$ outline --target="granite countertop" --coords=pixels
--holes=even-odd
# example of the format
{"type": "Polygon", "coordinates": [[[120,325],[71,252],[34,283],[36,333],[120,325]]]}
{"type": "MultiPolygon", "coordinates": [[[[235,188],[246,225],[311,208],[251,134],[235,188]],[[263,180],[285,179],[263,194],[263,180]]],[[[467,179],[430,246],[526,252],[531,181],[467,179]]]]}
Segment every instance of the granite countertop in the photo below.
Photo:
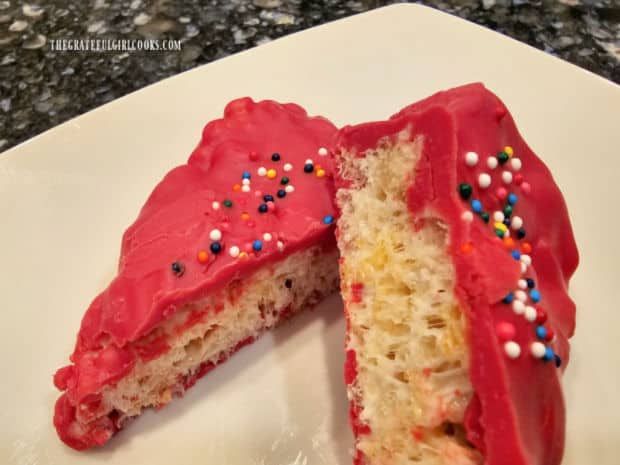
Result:
{"type": "MultiPolygon", "coordinates": [[[[66,120],[149,84],[194,67],[299,30],[396,2],[376,0],[349,1],[337,0],[212,0],[208,1],[190,0],[175,2],[167,0],[90,0],[86,1],[54,0],[28,4],[18,0],[0,0],[0,152],[66,120]],[[84,52],[74,53],[53,51],[51,46],[55,39],[80,39],[129,38],[182,40],[181,51],[157,52],[84,52]]],[[[614,81],[620,84],[620,2],[614,0],[426,0],[419,2],[459,16],[513,37],[614,81]]]]}

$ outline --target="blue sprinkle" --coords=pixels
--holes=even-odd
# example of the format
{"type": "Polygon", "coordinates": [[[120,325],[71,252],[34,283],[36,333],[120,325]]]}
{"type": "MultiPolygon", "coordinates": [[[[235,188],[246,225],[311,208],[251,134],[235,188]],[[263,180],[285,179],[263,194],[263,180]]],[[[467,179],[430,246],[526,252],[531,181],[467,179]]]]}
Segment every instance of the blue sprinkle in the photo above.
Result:
{"type": "Polygon", "coordinates": [[[538,303],[540,301],[541,297],[539,290],[533,289],[530,292],[530,296],[531,298],[534,303],[538,303]]]}
{"type": "Polygon", "coordinates": [[[510,293],[506,295],[502,301],[503,303],[510,304],[514,300],[514,296],[513,293],[510,293]]]}
{"type": "Polygon", "coordinates": [[[262,249],[262,241],[260,240],[255,240],[253,243],[252,248],[253,246],[253,250],[257,251],[261,251],[262,249]]]}
{"type": "Polygon", "coordinates": [[[519,260],[521,255],[519,251],[515,250],[514,249],[511,253],[512,256],[515,260],[519,260]]]}
{"type": "Polygon", "coordinates": [[[278,190],[277,193],[278,198],[284,198],[286,195],[286,191],[281,189],[282,190],[278,190]]]}
{"type": "Polygon", "coordinates": [[[304,172],[309,173],[313,172],[314,168],[314,165],[310,163],[308,163],[304,165],[304,172]]]}
{"type": "Polygon", "coordinates": [[[545,327],[543,326],[537,326],[536,329],[536,336],[540,339],[544,340],[545,339],[547,335],[547,331],[545,327]]]}
{"type": "Polygon", "coordinates": [[[274,201],[274,199],[272,195],[267,194],[266,196],[265,194],[263,198],[265,202],[274,201]]]}
{"type": "Polygon", "coordinates": [[[259,205],[258,210],[261,213],[266,213],[268,211],[268,207],[265,203],[259,205]]]}
{"type": "Polygon", "coordinates": [[[555,354],[551,348],[552,347],[547,346],[543,358],[544,361],[547,362],[554,359],[555,354]]]}
{"type": "Polygon", "coordinates": [[[503,224],[509,227],[511,224],[511,220],[510,218],[506,218],[503,220],[503,224]]]}
{"type": "Polygon", "coordinates": [[[480,201],[476,199],[474,199],[473,201],[472,199],[471,206],[472,208],[475,213],[481,213],[482,211],[482,205],[480,201]]]}
{"type": "Polygon", "coordinates": [[[509,194],[508,197],[508,202],[510,205],[514,205],[518,202],[517,201],[518,198],[516,194],[509,194]]]}
{"type": "Polygon", "coordinates": [[[560,356],[556,354],[555,355],[555,364],[557,368],[561,367],[562,363],[562,360],[560,356]]]}
{"type": "Polygon", "coordinates": [[[218,242],[214,242],[210,244],[210,249],[212,253],[217,254],[221,252],[222,248],[221,244],[218,242]]]}
{"type": "Polygon", "coordinates": [[[329,215],[326,215],[323,219],[323,224],[329,225],[333,223],[334,219],[333,216],[329,215]]]}
{"type": "Polygon", "coordinates": [[[246,171],[242,173],[242,179],[251,179],[251,175],[250,172],[246,171]]]}

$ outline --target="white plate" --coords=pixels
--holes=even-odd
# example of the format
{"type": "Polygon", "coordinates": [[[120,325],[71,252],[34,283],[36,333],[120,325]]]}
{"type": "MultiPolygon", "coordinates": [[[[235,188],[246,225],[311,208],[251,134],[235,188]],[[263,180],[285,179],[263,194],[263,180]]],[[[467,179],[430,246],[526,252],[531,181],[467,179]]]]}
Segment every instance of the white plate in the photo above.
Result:
{"type": "Polygon", "coordinates": [[[0,400],[0,463],[15,465],[126,464],[223,464],[228,465],[349,464],[350,437],[342,371],[343,322],[337,297],[244,350],[200,382],[184,397],[158,413],[148,412],[100,451],[78,454],[60,443],[51,425],[52,409],[57,394],[52,385],[52,373],[68,359],[84,309],[113,276],[123,229],[133,220],[150,190],[168,169],[185,161],[208,120],[219,117],[226,102],[242,95],[298,102],[314,114],[324,114],[339,124],[386,117],[404,105],[441,89],[480,79],[507,103],[529,143],[552,169],[568,200],[583,261],[571,288],[578,305],[578,330],[565,382],[569,413],[566,465],[616,465],[620,432],[617,391],[620,381],[620,303],[618,230],[620,89],[612,83],[500,35],[436,11],[410,4],[382,9],[303,32],[171,78],[70,121],[0,156],[0,294],[2,298],[0,353],[0,400]]]}

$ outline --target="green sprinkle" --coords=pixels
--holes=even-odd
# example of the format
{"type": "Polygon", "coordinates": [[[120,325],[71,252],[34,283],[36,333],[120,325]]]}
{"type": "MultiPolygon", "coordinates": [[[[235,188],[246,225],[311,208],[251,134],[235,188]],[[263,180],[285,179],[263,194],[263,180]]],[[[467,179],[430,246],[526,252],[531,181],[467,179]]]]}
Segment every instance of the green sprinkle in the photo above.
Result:
{"type": "Polygon", "coordinates": [[[499,163],[503,165],[504,164],[509,160],[509,158],[508,154],[502,151],[497,154],[497,158],[499,163]]]}
{"type": "Polygon", "coordinates": [[[480,214],[480,216],[485,223],[488,223],[489,221],[490,216],[489,213],[485,212],[484,212],[480,214]]]}
{"type": "Polygon", "coordinates": [[[233,202],[230,200],[227,199],[223,201],[223,205],[228,208],[231,208],[233,206],[233,202]]]}
{"type": "Polygon", "coordinates": [[[471,185],[466,183],[463,183],[459,184],[458,189],[460,195],[463,200],[468,200],[471,195],[473,191],[473,189],[471,185]]]}
{"type": "Polygon", "coordinates": [[[504,233],[503,231],[499,229],[495,229],[495,233],[499,238],[503,238],[504,237],[504,233]]]}
{"type": "Polygon", "coordinates": [[[282,177],[281,181],[280,181],[282,185],[285,185],[289,183],[289,178],[285,176],[286,177],[282,177]]]}
{"type": "Polygon", "coordinates": [[[512,215],[513,211],[513,207],[509,205],[506,205],[503,210],[505,217],[509,217],[512,215]]]}

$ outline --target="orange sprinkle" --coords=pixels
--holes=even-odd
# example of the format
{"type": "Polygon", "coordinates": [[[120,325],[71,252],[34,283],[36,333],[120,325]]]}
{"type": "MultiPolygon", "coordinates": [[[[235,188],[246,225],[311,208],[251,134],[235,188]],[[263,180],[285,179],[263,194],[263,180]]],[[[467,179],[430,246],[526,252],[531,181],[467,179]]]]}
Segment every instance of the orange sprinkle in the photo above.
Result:
{"type": "Polygon", "coordinates": [[[510,237],[505,237],[503,240],[504,244],[507,249],[512,249],[514,245],[514,239],[510,237]]]}
{"type": "Polygon", "coordinates": [[[325,171],[322,169],[318,169],[316,172],[316,176],[320,178],[325,176],[325,171]]]}
{"type": "Polygon", "coordinates": [[[461,245],[461,252],[465,254],[469,254],[473,250],[473,246],[470,241],[461,245]]]}
{"type": "Polygon", "coordinates": [[[208,261],[208,253],[204,250],[200,250],[197,255],[197,259],[199,262],[204,264],[205,263],[208,261]]]}
{"type": "Polygon", "coordinates": [[[236,183],[233,187],[233,191],[238,192],[241,190],[241,185],[237,184],[236,183]]]}
{"type": "Polygon", "coordinates": [[[248,257],[248,254],[246,252],[242,251],[241,253],[240,251],[239,257],[240,259],[244,259],[248,257]]]}
{"type": "Polygon", "coordinates": [[[531,243],[525,242],[521,244],[521,249],[523,253],[528,254],[531,252],[532,248],[530,244],[531,243]]]}
{"type": "Polygon", "coordinates": [[[241,215],[241,219],[244,220],[244,221],[249,219],[250,217],[250,216],[247,212],[243,212],[241,215]]]}

